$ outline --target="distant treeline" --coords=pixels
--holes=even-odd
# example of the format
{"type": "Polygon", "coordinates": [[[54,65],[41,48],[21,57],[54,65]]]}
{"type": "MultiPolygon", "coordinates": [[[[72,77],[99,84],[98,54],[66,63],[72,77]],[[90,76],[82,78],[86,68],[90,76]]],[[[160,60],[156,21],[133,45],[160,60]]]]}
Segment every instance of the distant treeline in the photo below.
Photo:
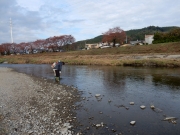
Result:
{"type": "Polygon", "coordinates": [[[162,33],[158,32],[157,31],[154,35],[154,39],[153,44],[162,43],[172,42],[176,42],[180,41],[180,28],[176,28],[170,31],[171,32],[164,33],[160,32],[162,33]]]}
{"type": "MultiPolygon", "coordinates": [[[[152,26],[148,26],[150,27],[146,27],[141,29],[134,29],[127,31],[125,31],[127,36],[128,42],[129,43],[131,41],[143,40],[145,39],[145,35],[159,33],[166,33],[177,28],[180,28],[175,26],[169,27],[164,27],[152,26]]],[[[84,48],[85,44],[90,44],[102,42],[102,39],[103,35],[100,35],[94,38],[80,41],[73,43],[75,44],[80,48],[78,49],[84,48]]]]}
{"type": "MultiPolygon", "coordinates": [[[[50,52],[54,52],[61,51],[64,46],[65,50],[68,46],[68,49],[74,47],[74,46],[70,45],[73,44],[75,42],[75,38],[71,35],[64,35],[60,36],[56,36],[45,39],[38,40],[31,42],[24,43],[26,42],[18,43],[4,43],[0,44],[0,54],[4,55],[15,54],[24,54],[35,53],[50,52]]],[[[75,50],[74,48],[72,49],[75,50]]]]}
{"type": "Polygon", "coordinates": [[[161,33],[165,33],[171,31],[172,29],[179,28],[174,26],[170,27],[162,27],[154,26],[150,26],[148,27],[144,27],[146,28],[132,30],[126,31],[126,32],[128,39],[128,40],[132,41],[141,40],[145,40],[145,35],[150,35],[158,32],[161,33]]]}

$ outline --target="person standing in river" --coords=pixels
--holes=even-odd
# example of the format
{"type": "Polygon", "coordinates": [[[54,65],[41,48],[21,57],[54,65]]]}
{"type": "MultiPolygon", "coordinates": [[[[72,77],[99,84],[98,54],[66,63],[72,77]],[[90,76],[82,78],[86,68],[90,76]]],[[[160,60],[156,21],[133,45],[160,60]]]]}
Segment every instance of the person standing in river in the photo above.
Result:
{"type": "Polygon", "coordinates": [[[64,65],[64,62],[62,62],[59,60],[56,64],[54,68],[53,68],[55,72],[55,81],[60,81],[60,76],[62,68],[62,65],[64,65]]]}

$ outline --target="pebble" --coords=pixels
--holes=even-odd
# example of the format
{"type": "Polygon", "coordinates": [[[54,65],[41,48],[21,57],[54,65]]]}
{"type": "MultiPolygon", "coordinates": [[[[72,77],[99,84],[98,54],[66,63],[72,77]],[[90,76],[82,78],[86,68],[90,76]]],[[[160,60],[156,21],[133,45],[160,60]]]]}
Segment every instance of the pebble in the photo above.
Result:
{"type": "Polygon", "coordinates": [[[136,121],[131,121],[130,123],[131,125],[135,125],[136,121]]]}
{"type": "Polygon", "coordinates": [[[60,123],[55,123],[56,126],[60,125],[58,124],[60,123]]]}
{"type": "Polygon", "coordinates": [[[153,105],[150,106],[151,109],[155,109],[155,106],[153,105]]]}
{"type": "Polygon", "coordinates": [[[100,97],[102,95],[98,94],[95,94],[95,97],[100,97]]]}
{"type": "Polygon", "coordinates": [[[91,128],[89,127],[85,128],[88,130],[91,128]]]}
{"type": "Polygon", "coordinates": [[[111,130],[114,132],[116,132],[116,130],[114,129],[111,130]]]}
{"type": "Polygon", "coordinates": [[[141,109],[145,109],[147,107],[143,105],[140,106],[141,109]]]}
{"type": "Polygon", "coordinates": [[[96,124],[96,127],[101,127],[101,124],[96,124]]]}

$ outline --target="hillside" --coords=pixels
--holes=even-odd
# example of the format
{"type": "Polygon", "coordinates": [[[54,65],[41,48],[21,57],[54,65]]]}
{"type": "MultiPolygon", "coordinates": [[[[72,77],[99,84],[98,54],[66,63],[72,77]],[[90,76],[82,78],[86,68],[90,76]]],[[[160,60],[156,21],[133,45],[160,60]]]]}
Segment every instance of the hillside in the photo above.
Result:
{"type": "Polygon", "coordinates": [[[102,35],[101,35],[99,36],[98,36],[94,38],[80,41],[76,42],[75,45],[77,45],[79,49],[83,49],[85,46],[85,44],[89,44],[98,43],[102,41],[102,35]]]}
{"type": "Polygon", "coordinates": [[[127,35],[129,40],[131,41],[136,40],[144,40],[145,34],[147,35],[149,34],[153,34],[157,32],[168,32],[173,29],[178,27],[173,26],[171,27],[160,27],[156,26],[158,27],[152,26],[150,26],[145,28],[140,29],[136,29],[127,31],[126,32],[127,35]]]}
{"type": "MultiPolygon", "coordinates": [[[[157,32],[168,32],[173,29],[178,27],[174,26],[168,27],[148,26],[150,27],[146,27],[141,29],[134,29],[126,31],[127,37],[128,37],[128,41],[139,40],[144,40],[145,33],[146,34],[153,34],[157,32]]],[[[85,43],[87,44],[98,43],[102,41],[102,35],[100,35],[94,38],[85,40],[79,41],[75,43],[78,47],[79,45],[80,50],[82,48],[84,48],[85,43]]]]}

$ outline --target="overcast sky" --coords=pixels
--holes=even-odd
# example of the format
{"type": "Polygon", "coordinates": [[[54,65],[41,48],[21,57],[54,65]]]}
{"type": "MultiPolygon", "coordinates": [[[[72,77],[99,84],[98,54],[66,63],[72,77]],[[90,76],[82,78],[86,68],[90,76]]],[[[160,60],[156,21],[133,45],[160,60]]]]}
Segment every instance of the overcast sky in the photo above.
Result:
{"type": "Polygon", "coordinates": [[[88,39],[93,38],[112,28],[117,26],[124,30],[139,29],[150,26],[157,26],[161,27],[168,26],[180,26],[180,0],[126,0],[0,0],[0,43],[6,43],[11,42],[10,29],[10,18],[12,19],[13,31],[13,39],[15,43],[26,42],[34,41],[38,39],[45,39],[49,37],[55,36],[66,35],[71,35],[75,37],[76,41],[88,39]]]}

